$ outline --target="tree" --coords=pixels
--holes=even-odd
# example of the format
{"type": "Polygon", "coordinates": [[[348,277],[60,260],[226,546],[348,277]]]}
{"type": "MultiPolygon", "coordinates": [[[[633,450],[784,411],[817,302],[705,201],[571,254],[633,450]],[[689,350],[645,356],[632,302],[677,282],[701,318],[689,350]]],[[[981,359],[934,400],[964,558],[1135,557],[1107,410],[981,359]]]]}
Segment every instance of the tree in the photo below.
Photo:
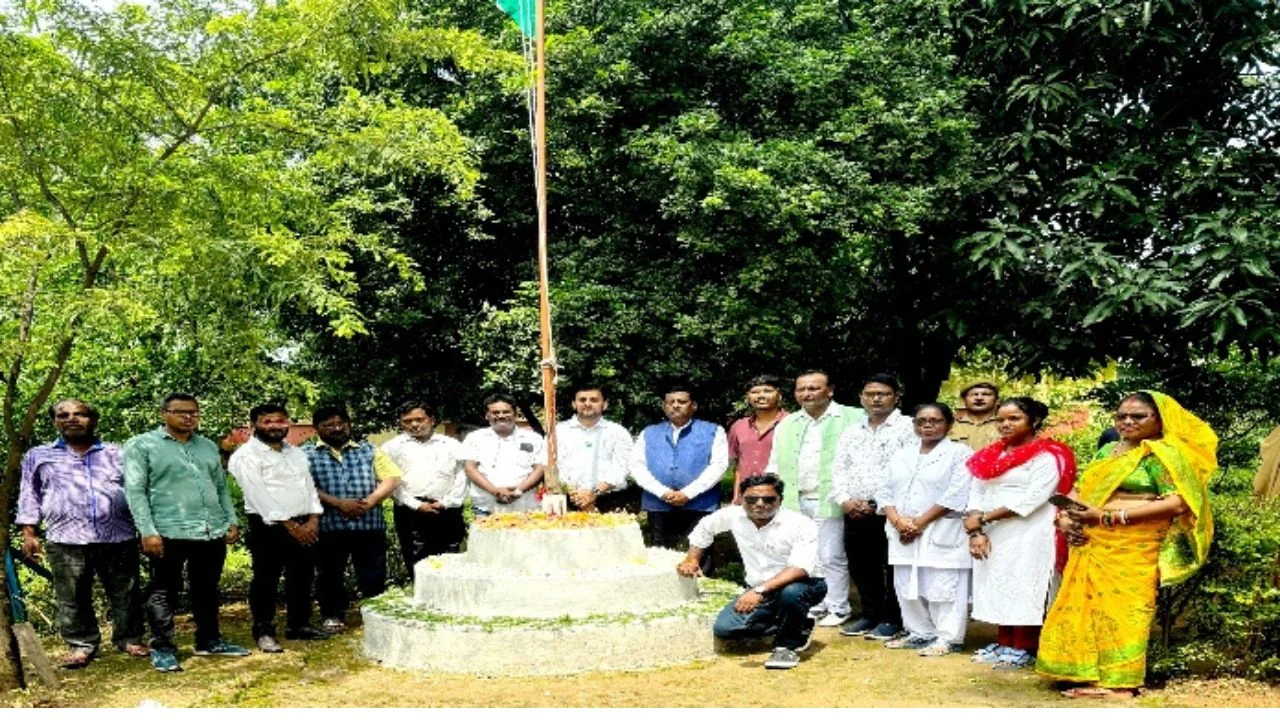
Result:
{"type": "MultiPolygon", "coordinates": [[[[438,109],[405,106],[363,88],[387,47],[444,55],[471,43],[465,34],[436,33],[407,42],[394,2],[353,2],[316,1],[278,4],[156,3],[147,7],[123,4],[110,13],[71,2],[19,3],[0,15],[0,229],[6,252],[0,262],[0,359],[3,363],[3,430],[5,470],[0,492],[0,547],[6,547],[19,463],[55,390],[84,389],[145,405],[117,422],[144,424],[157,398],[137,395],[181,388],[220,392],[226,397],[260,398],[263,391],[307,393],[307,383],[286,367],[289,339],[275,329],[279,307],[293,304],[325,318],[328,332],[349,337],[366,329],[351,298],[360,283],[349,268],[355,255],[374,258],[409,286],[419,281],[415,264],[385,241],[413,203],[381,180],[395,174],[436,181],[441,203],[473,203],[476,174],[472,150],[438,109]]],[[[0,687],[21,682],[21,666],[9,652],[8,614],[0,612],[0,687]]]]}

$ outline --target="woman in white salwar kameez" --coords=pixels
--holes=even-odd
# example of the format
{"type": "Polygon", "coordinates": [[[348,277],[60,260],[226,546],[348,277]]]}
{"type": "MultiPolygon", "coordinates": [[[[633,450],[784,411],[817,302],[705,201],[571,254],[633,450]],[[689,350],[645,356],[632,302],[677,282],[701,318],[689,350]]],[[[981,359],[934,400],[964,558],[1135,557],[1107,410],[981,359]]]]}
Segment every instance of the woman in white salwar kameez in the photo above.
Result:
{"type": "Polygon", "coordinates": [[[920,656],[942,656],[959,649],[963,645],[967,623],[971,563],[962,517],[973,479],[965,464],[974,450],[946,437],[954,421],[952,410],[943,404],[931,403],[918,406],[912,415],[918,440],[897,451],[890,459],[886,476],[875,498],[879,512],[887,517],[885,531],[889,541],[888,561],[894,567],[894,584],[907,636],[885,642],[888,648],[917,649],[920,656]]]}
{"type": "Polygon", "coordinates": [[[1015,397],[1002,402],[996,414],[1001,439],[974,454],[966,464],[974,476],[964,526],[969,535],[969,551],[974,559],[972,579],[973,619],[998,625],[997,642],[978,652],[974,659],[1006,668],[1021,668],[1033,663],[1047,609],[1056,556],[1054,508],[1048,501],[1064,478],[1074,477],[1074,459],[1069,448],[1059,442],[1035,436],[1049,413],[1045,405],[1028,397],[1015,397]]]}

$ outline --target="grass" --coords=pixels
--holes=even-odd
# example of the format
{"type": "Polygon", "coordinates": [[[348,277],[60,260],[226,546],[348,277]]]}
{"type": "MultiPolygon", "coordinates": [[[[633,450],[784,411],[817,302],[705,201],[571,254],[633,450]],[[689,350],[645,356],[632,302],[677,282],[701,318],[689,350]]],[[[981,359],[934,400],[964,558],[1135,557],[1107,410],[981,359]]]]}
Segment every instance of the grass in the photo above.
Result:
{"type": "MultiPolygon", "coordinates": [[[[245,658],[201,658],[190,655],[191,627],[188,620],[178,628],[184,672],[165,675],[152,671],[147,663],[110,650],[84,671],[63,672],[64,685],[55,692],[40,686],[6,695],[0,707],[134,707],[147,700],[168,707],[488,707],[779,706],[856,707],[1097,707],[1101,705],[1127,707],[1280,707],[1280,695],[1272,686],[1235,679],[1187,681],[1148,691],[1135,701],[1066,701],[1049,684],[1030,672],[998,672],[970,662],[967,654],[925,660],[908,651],[890,651],[870,641],[840,637],[833,629],[819,629],[813,647],[799,667],[789,672],[767,672],[760,667],[766,652],[722,655],[713,660],[666,670],[586,674],[571,678],[503,678],[501,692],[494,694],[493,679],[462,675],[424,674],[386,669],[361,657],[358,621],[348,634],[327,641],[304,643],[282,640],[289,651],[280,655],[254,654],[245,658]]],[[[249,642],[248,608],[238,604],[223,608],[224,633],[234,642],[249,642]]],[[[967,645],[975,648],[991,640],[992,628],[974,623],[967,645]]],[[[63,649],[51,638],[47,646],[55,659],[63,649]]]]}

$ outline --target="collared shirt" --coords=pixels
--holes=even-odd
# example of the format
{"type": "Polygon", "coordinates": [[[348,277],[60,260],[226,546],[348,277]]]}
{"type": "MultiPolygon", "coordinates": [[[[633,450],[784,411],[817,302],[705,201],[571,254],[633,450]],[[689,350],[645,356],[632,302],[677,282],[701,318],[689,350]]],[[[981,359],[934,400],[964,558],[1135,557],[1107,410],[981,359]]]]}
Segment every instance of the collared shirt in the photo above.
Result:
{"type": "MultiPolygon", "coordinates": [[[[710,459],[707,467],[691,482],[679,491],[691,499],[696,497],[709,490],[718,483],[728,467],[728,444],[726,434],[722,427],[717,427],[712,443],[710,459]]],[[[642,431],[636,438],[631,451],[630,468],[631,476],[642,489],[660,498],[672,489],[661,484],[648,469],[644,434],[642,431]]],[[[678,432],[689,425],[687,424],[675,430],[675,437],[678,438],[678,432]]]]}
{"type": "Polygon", "coordinates": [[[217,444],[206,437],[193,433],[185,443],[176,439],[162,426],[150,432],[133,437],[123,447],[126,498],[136,526],[143,537],[156,535],[173,539],[204,540],[222,538],[236,518],[217,444]]]}
{"type": "MultiPolygon", "coordinates": [[[[348,440],[340,449],[330,446],[317,437],[314,443],[308,443],[303,449],[307,455],[312,476],[318,491],[342,499],[362,499],[372,493],[381,482],[402,477],[402,471],[387,455],[366,441],[348,440]]],[[[333,531],[385,531],[385,520],[380,509],[373,509],[353,518],[346,517],[334,507],[325,507],[320,522],[320,532],[333,531]]]]}
{"type": "Polygon", "coordinates": [[[266,525],[306,515],[320,515],[323,511],[310,471],[308,459],[302,449],[284,442],[280,451],[275,450],[254,435],[231,455],[228,465],[228,470],[242,490],[246,513],[260,516],[266,525]]]}
{"type": "Polygon", "coordinates": [[[917,440],[912,419],[895,408],[879,427],[872,428],[869,417],[864,418],[844,431],[839,442],[833,475],[833,488],[829,500],[837,505],[850,500],[872,500],[877,490],[884,481],[890,459],[899,449],[917,440]]]}
{"type": "MultiPolygon", "coordinates": [[[[797,478],[797,491],[802,496],[815,497],[821,483],[820,473],[821,469],[822,437],[820,424],[826,422],[834,422],[836,418],[843,417],[848,410],[846,406],[831,401],[822,415],[815,419],[807,412],[802,411],[797,414],[804,426],[798,455],[797,478]]],[[[777,459],[772,452],[765,472],[775,473],[779,470],[777,459]]]]}
{"type": "Polygon", "coordinates": [[[122,452],[118,446],[98,441],[82,456],[78,455],[60,438],[55,442],[32,448],[23,459],[16,524],[36,526],[45,522],[47,539],[52,542],[75,545],[122,542],[134,539],[136,534],[125,496],[122,452]]]}
{"type": "Polygon", "coordinates": [[[460,441],[434,432],[426,441],[420,441],[405,433],[401,433],[382,445],[382,449],[404,472],[401,483],[394,495],[395,501],[408,507],[416,509],[426,499],[439,502],[446,508],[456,508],[462,505],[467,487],[467,479],[463,470],[460,441]]]}
{"type": "Polygon", "coordinates": [[[628,466],[633,443],[630,433],[618,424],[601,417],[593,427],[586,427],[575,417],[557,423],[556,432],[558,454],[557,459],[560,481],[570,487],[582,489],[596,489],[602,482],[614,491],[626,489],[627,484],[628,466]]]}
{"type": "MultiPolygon", "coordinates": [[[[517,426],[507,437],[500,436],[491,428],[482,428],[467,435],[462,444],[462,460],[476,462],[478,471],[494,486],[500,488],[516,488],[538,466],[544,465],[546,461],[545,442],[541,435],[529,429],[517,426]]],[[[505,505],[498,503],[491,494],[472,483],[469,491],[473,506],[485,512],[518,512],[537,509],[536,494],[531,491],[523,494],[513,502],[505,505]]]]}
{"type": "Polygon", "coordinates": [[[734,480],[739,480],[766,472],[772,448],[774,431],[783,418],[788,414],[784,411],[780,410],[775,420],[763,433],[759,431],[754,413],[736,421],[731,425],[727,435],[729,459],[737,463],[734,480]]]}
{"type": "Polygon", "coordinates": [[[999,438],[997,419],[994,413],[985,420],[976,422],[968,417],[966,411],[958,411],[956,415],[955,422],[947,436],[951,439],[963,443],[975,450],[982,449],[999,438]]]}
{"type": "Polygon", "coordinates": [[[690,545],[705,549],[711,546],[716,535],[726,531],[732,533],[743,561],[747,585],[754,586],[763,584],[788,567],[804,569],[811,577],[816,576],[818,533],[817,524],[800,513],[782,507],[764,527],[757,527],[749,518],[743,506],[726,506],[699,521],[689,537],[690,545]]]}

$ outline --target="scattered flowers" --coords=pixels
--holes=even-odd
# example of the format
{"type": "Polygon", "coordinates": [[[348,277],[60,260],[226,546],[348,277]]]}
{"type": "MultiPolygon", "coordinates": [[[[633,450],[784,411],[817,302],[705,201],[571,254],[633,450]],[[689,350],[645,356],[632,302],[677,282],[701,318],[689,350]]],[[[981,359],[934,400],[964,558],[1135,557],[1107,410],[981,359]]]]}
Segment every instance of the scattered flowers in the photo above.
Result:
{"type": "Polygon", "coordinates": [[[562,515],[552,515],[542,512],[525,512],[523,513],[500,513],[476,519],[473,524],[477,527],[487,529],[554,530],[595,528],[623,526],[636,523],[635,516],[626,512],[606,513],[570,512],[562,515]]]}

